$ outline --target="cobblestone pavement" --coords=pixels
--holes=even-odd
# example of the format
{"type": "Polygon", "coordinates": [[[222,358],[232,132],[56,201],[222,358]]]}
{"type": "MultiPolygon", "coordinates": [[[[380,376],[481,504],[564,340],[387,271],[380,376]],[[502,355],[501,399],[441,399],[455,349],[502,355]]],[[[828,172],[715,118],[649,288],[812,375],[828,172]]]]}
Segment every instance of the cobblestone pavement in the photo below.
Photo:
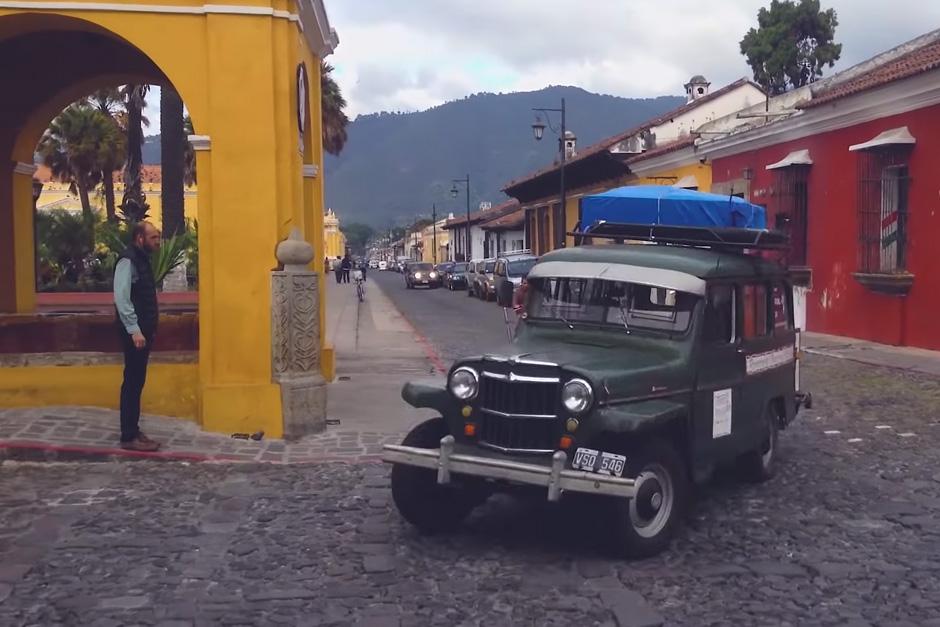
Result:
{"type": "Polygon", "coordinates": [[[160,454],[133,454],[116,448],[119,437],[119,417],[116,411],[97,408],[67,407],[42,407],[38,408],[0,410],[0,459],[7,458],[34,460],[49,458],[56,459],[123,457],[270,463],[278,464],[341,461],[378,461],[384,443],[400,443],[402,433],[344,429],[342,425],[329,427],[326,432],[293,442],[263,438],[257,441],[244,434],[244,439],[201,431],[196,424],[186,420],[152,416],[142,416],[141,427],[147,435],[163,444],[160,454]]]}
{"type": "Polygon", "coordinates": [[[809,358],[804,371],[806,386],[816,392],[816,409],[802,414],[781,439],[781,473],[764,486],[743,485],[723,475],[703,489],[672,549],[653,559],[629,562],[607,558],[599,541],[607,524],[588,498],[551,507],[541,501],[495,497],[453,535],[423,538],[402,522],[390,503],[386,468],[377,464],[274,465],[177,463],[0,465],[0,625],[244,624],[485,625],[656,625],[659,616],[667,625],[940,625],[940,380],[820,357],[809,358]]]}

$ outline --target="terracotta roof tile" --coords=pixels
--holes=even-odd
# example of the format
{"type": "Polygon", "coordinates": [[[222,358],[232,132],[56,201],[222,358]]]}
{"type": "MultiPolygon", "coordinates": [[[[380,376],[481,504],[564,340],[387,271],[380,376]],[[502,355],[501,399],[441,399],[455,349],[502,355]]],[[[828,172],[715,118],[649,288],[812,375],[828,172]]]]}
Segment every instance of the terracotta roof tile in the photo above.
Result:
{"type": "MultiPolygon", "coordinates": [[[[683,105],[621,133],[606,138],[582,150],[577,151],[577,154],[566,162],[566,166],[602,152],[646,129],[656,126],[685,113],[745,85],[750,84],[760,89],[761,88],[744,77],[701,98],[683,105]]],[[[551,165],[543,168],[522,178],[511,181],[502,188],[505,190],[531,180],[558,169],[560,163],[556,161],[551,165]]]]}
{"type": "MultiPolygon", "coordinates": [[[[479,210],[470,214],[470,219],[471,225],[481,221],[487,223],[494,219],[500,218],[518,208],[519,204],[517,200],[513,199],[484,211],[479,210]]],[[[452,219],[449,219],[443,227],[445,229],[450,229],[461,226],[467,222],[467,218],[465,214],[462,216],[456,216],[452,219]]]]}
{"type": "Polygon", "coordinates": [[[501,217],[485,223],[482,227],[485,230],[497,230],[502,231],[523,229],[525,218],[525,210],[521,207],[501,217]]]}
{"type": "Polygon", "coordinates": [[[918,75],[940,67],[940,41],[934,41],[883,64],[853,79],[833,85],[833,87],[816,95],[809,101],[800,105],[799,108],[807,109],[815,107],[865,91],[889,84],[896,81],[918,75]]]}

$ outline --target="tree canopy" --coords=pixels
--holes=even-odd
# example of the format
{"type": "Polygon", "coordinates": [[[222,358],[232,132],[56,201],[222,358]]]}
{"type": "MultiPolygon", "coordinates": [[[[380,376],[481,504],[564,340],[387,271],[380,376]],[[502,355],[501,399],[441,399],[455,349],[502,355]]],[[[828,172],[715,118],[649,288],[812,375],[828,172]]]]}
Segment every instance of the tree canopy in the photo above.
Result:
{"type": "Polygon", "coordinates": [[[350,223],[341,226],[341,230],[346,237],[348,247],[355,251],[360,251],[364,250],[366,243],[371,239],[374,234],[373,228],[367,224],[357,223],[350,223]]]}
{"type": "Polygon", "coordinates": [[[835,9],[821,10],[820,0],[772,0],[769,8],[761,8],[758,14],[758,28],[751,28],[740,42],[740,48],[753,72],[754,80],[772,95],[782,94],[790,88],[802,87],[821,78],[825,66],[832,67],[841,55],[842,45],[834,42],[835,30],[838,24],[835,9]]]}

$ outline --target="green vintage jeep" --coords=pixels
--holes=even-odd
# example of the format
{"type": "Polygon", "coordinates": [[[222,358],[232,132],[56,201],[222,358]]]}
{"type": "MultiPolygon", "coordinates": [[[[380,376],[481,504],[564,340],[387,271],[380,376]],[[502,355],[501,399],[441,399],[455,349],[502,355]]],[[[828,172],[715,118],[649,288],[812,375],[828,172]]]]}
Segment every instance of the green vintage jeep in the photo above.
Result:
{"type": "MultiPolygon", "coordinates": [[[[794,327],[792,289],[785,269],[753,252],[782,246],[786,240],[769,231],[658,228],[609,225],[603,236],[648,242],[566,248],[545,254],[529,273],[525,313],[514,338],[501,353],[459,359],[441,385],[408,383],[401,396],[415,408],[432,408],[442,415],[416,427],[399,446],[385,446],[384,460],[394,465],[391,474],[393,498],[402,516],[425,533],[454,528],[494,491],[519,486],[538,486],[552,502],[570,492],[604,495],[614,511],[610,542],[620,555],[645,556],[664,550],[680,523],[693,484],[705,482],[717,466],[733,466],[748,481],[765,481],[774,474],[778,434],[812,398],[798,391],[798,333],[794,327]]],[[[508,306],[512,291],[498,295],[501,305],[508,306]]]]}

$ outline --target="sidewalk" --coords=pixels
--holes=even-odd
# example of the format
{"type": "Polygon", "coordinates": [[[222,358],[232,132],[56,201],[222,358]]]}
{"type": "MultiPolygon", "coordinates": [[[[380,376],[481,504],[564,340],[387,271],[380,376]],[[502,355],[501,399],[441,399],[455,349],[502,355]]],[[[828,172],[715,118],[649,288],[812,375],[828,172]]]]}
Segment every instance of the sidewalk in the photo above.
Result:
{"type": "Polygon", "coordinates": [[[198,425],[186,420],[148,415],[142,416],[142,427],[147,435],[165,444],[159,453],[136,453],[117,449],[119,417],[114,410],[85,407],[48,407],[0,410],[0,460],[146,459],[205,462],[319,463],[340,461],[355,462],[378,461],[384,443],[398,443],[412,426],[433,415],[428,410],[415,410],[403,402],[399,393],[405,381],[437,376],[435,354],[373,282],[367,282],[366,302],[359,304],[353,284],[338,285],[330,281],[327,290],[327,333],[337,355],[337,380],[328,387],[328,426],[326,432],[292,443],[264,438],[257,441],[201,431],[198,425]]]}
{"type": "Polygon", "coordinates": [[[899,347],[875,343],[856,339],[809,332],[802,334],[803,350],[808,353],[873,365],[915,372],[940,378],[940,352],[908,347],[899,347]]]}

